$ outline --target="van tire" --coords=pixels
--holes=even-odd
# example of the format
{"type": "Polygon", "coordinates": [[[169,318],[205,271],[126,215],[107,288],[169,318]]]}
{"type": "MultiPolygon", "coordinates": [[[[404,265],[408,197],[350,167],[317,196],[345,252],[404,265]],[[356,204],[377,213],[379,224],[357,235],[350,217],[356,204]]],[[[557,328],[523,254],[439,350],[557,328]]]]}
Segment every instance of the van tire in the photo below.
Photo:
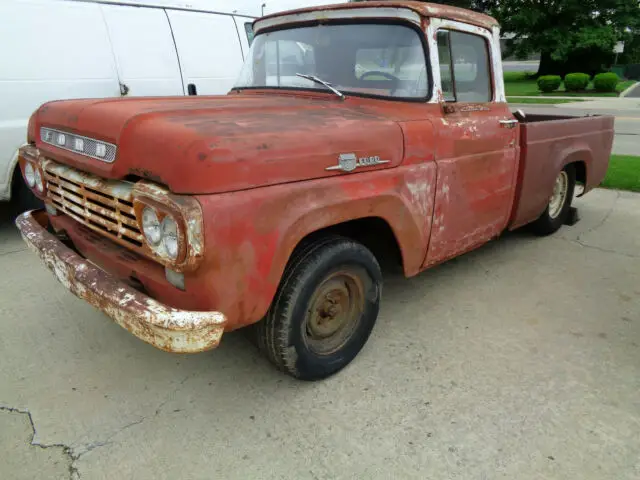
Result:
{"type": "Polygon", "coordinates": [[[347,238],[331,235],[303,243],[294,252],[284,272],[281,283],[266,317],[255,325],[255,336],[259,348],[277,368],[301,380],[319,380],[333,375],[352,361],[365,344],[375,324],[378,315],[382,284],[382,277],[380,267],[374,255],[364,246],[347,238]]]}
{"type": "Polygon", "coordinates": [[[37,197],[35,195],[27,185],[22,177],[20,167],[16,165],[12,183],[13,196],[17,212],[15,213],[21,213],[28,210],[40,209],[44,208],[44,202],[37,197]]]}
{"type": "Polygon", "coordinates": [[[554,189],[549,202],[540,217],[531,224],[531,228],[534,233],[540,236],[545,236],[555,233],[567,221],[574,194],[576,179],[575,166],[570,164],[564,167],[559,173],[554,184],[554,189]]]}

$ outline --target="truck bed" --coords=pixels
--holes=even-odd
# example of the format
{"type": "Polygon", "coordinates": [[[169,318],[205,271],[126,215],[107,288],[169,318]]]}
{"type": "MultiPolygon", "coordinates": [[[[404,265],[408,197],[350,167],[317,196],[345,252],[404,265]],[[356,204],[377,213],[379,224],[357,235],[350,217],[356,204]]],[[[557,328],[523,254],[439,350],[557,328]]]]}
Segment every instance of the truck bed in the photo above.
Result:
{"type": "Polygon", "coordinates": [[[514,229],[533,221],[544,211],[551,195],[556,176],[568,163],[575,163],[577,181],[585,185],[581,195],[600,184],[604,177],[607,169],[614,136],[614,116],[580,116],[528,114],[523,118],[516,116],[520,122],[520,158],[515,202],[509,229],[514,229]]]}

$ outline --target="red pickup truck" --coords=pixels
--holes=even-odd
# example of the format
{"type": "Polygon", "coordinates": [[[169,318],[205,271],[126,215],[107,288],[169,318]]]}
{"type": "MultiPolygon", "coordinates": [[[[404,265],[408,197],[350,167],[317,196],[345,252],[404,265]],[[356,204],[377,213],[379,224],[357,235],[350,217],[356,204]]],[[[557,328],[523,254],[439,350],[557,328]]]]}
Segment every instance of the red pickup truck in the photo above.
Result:
{"type": "Polygon", "coordinates": [[[15,220],[26,242],[69,290],[98,308],[136,336],[157,347],[171,352],[197,352],[217,347],[224,332],[251,325],[258,345],[277,367],[300,379],[321,379],[338,371],[353,359],[366,342],[377,318],[382,292],[381,257],[399,262],[407,278],[498,237],[502,232],[528,224],[539,234],[552,234],[566,221],[577,181],[584,186],[582,195],[600,183],[606,171],[614,133],[612,116],[571,117],[512,114],[505,100],[498,25],[493,18],[461,9],[413,1],[357,2],[292,11],[257,19],[251,50],[234,89],[224,96],[57,101],[42,105],[29,120],[28,145],[21,150],[20,165],[25,181],[46,204],[46,210],[25,212],[15,220]]]}

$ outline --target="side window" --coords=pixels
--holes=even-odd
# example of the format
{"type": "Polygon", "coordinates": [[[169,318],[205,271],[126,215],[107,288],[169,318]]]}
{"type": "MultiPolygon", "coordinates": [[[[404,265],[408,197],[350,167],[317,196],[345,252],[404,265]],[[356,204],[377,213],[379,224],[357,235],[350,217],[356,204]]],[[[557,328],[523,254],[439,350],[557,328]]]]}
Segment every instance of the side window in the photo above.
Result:
{"type": "Polygon", "coordinates": [[[442,30],[437,32],[437,39],[443,95],[445,100],[451,102],[474,102],[479,103],[491,101],[492,97],[491,70],[489,56],[488,43],[482,36],[450,30],[442,30]]]}
{"type": "Polygon", "coordinates": [[[455,102],[456,100],[455,92],[453,82],[453,76],[451,62],[450,32],[441,30],[437,32],[437,41],[442,92],[446,102],[455,102]]]}
{"type": "Polygon", "coordinates": [[[252,42],[254,37],[254,33],[252,27],[252,23],[248,22],[244,23],[244,26],[248,41],[248,43],[250,46],[252,42]]]}

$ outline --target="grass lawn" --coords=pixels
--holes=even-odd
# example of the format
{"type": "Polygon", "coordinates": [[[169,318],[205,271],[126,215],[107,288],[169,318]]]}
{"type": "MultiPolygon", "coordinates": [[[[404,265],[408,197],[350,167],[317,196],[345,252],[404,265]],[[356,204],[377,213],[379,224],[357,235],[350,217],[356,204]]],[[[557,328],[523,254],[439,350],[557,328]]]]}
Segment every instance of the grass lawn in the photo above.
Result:
{"type": "Polygon", "coordinates": [[[606,176],[601,185],[602,187],[616,189],[640,192],[640,156],[612,155],[606,176]]]}
{"type": "Polygon", "coordinates": [[[588,85],[588,91],[579,93],[571,92],[566,92],[562,84],[560,89],[554,92],[545,94],[539,91],[535,80],[529,78],[530,73],[526,72],[504,72],[506,96],[538,96],[551,97],[555,96],[602,97],[616,97],[623,91],[635,83],[633,80],[620,82],[616,89],[618,93],[602,93],[594,91],[592,84],[588,85]]]}
{"type": "Polygon", "coordinates": [[[579,99],[574,100],[566,99],[550,98],[540,97],[536,98],[526,97],[516,98],[518,97],[507,97],[507,102],[517,104],[558,104],[574,102],[580,102],[585,100],[579,99]]]}

